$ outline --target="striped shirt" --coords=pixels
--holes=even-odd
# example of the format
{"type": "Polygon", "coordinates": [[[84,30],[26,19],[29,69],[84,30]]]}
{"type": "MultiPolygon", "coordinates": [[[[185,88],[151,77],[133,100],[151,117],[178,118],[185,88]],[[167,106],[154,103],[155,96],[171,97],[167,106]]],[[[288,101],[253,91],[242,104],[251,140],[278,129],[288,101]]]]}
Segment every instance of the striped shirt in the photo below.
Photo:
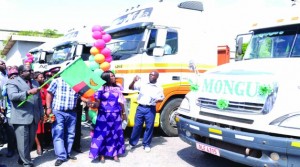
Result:
{"type": "Polygon", "coordinates": [[[55,78],[51,83],[47,91],[53,95],[52,105],[52,109],[54,110],[61,111],[74,110],[75,106],[76,108],[76,103],[78,98],[78,94],[61,78],[55,78]]]}

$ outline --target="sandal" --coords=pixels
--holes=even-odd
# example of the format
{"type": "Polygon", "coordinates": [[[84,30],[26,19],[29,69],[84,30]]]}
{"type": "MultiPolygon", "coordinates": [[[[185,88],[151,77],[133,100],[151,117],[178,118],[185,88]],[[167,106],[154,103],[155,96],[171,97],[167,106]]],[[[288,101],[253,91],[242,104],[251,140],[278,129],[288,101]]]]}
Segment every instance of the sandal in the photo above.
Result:
{"type": "Polygon", "coordinates": [[[100,156],[99,160],[101,163],[105,163],[105,159],[104,156],[100,156]]]}
{"type": "Polygon", "coordinates": [[[116,162],[120,162],[119,158],[116,156],[114,158],[115,163],[116,162]]]}

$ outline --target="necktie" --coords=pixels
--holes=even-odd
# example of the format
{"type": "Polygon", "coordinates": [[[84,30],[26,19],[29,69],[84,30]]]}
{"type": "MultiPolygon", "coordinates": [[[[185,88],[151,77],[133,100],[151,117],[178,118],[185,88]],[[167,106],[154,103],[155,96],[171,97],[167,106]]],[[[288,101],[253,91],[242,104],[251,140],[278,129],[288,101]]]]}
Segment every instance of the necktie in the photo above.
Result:
{"type": "Polygon", "coordinates": [[[31,89],[32,89],[32,85],[30,81],[28,80],[26,80],[26,82],[31,89]]]}

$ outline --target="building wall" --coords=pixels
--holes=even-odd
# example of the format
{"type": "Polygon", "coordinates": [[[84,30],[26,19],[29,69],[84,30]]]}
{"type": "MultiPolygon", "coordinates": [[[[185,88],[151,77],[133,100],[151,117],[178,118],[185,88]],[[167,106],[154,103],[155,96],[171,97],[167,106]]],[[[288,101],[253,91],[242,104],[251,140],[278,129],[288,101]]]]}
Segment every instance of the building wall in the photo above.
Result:
{"type": "Polygon", "coordinates": [[[26,58],[26,54],[27,54],[29,50],[40,45],[44,43],[45,42],[38,42],[20,41],[16,41],[16,43],[14,45],[7,54],[6,57],[6,61],[7,65],[19,65],[23,64],[23,60],[26,58]]]}

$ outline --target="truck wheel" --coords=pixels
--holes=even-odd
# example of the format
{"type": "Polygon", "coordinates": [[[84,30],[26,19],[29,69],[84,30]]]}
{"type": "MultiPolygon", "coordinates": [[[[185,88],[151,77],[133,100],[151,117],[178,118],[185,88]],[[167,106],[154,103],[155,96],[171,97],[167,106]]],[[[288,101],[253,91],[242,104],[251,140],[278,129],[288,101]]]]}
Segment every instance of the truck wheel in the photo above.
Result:
{"type": "Polygon", "coordinates": [[[164,133],[168,136],[172,137],[173,136],[177,136],[178,134],[178,133],[175,120],[175,115],[174,111],[176,111],[180,105],[182,101],[182,99],[180,98],[176,98],[174,99],[173,99],[166,104],[162,111],[160,121],[160,127],[164,133]]]}

